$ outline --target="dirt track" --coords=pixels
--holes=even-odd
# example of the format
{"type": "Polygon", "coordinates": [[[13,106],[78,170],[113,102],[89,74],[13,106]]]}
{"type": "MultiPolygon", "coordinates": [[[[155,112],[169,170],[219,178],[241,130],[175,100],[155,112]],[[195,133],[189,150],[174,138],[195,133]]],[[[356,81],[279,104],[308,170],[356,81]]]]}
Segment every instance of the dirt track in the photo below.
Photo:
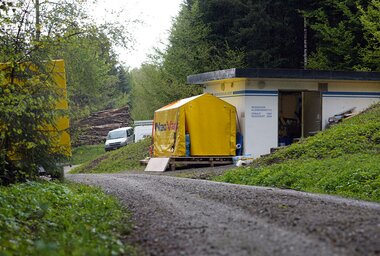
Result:
{"type": "Polygon", "coordinates": [[[129,239],[141,247],[147,255],[380,255],[380,204],[355,201],[335,197],[315,195],[287,190],[244,186],[189,179],[143,174],[79,174],[77,175],[66,175],[68,179],[78,182],[101,186],[105,191],[118,197],[132,212],[135,225],[134,232],[129,239]]]}

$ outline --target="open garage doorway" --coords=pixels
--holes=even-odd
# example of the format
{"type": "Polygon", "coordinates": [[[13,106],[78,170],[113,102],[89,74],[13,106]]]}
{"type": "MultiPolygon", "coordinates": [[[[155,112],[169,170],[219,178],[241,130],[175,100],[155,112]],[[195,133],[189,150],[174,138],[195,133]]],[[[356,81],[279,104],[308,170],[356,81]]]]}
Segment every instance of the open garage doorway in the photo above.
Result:
{"type": "Polygon", "coordinates": [[[322,108],[321,93],[318,91],[279,91],[279,107],[278,114],[279,112],[278,129],[278,145],[283,146],[288,145],[298,140],[303,137],[307,137],[313,135],[321,130],[321,118],[322,108]]]}

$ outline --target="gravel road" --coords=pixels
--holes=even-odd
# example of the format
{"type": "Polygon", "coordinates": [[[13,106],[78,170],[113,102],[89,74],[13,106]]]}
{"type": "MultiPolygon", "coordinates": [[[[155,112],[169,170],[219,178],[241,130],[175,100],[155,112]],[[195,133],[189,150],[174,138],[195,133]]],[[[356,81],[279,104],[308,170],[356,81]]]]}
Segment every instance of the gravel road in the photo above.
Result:
{"type": "Polygon", "coordinates": [[[100,186],[108,193],[115,195],[129,208],[133,215],[132,219],[135,225],[133,233],[128,239],[141,248],[143,253],[150,255],[310,255],[380,255],[380,204],[357,201],[328,196],[324,196],[286,190],[228,184],[199,180],[144,174],[87,174],[67,175],[68,180],[100,186]]]}

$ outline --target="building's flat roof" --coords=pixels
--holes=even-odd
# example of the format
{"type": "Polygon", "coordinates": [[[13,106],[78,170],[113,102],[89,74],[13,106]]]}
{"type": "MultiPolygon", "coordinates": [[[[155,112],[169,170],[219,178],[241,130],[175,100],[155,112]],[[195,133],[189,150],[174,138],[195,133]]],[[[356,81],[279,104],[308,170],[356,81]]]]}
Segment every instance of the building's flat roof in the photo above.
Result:
{"type": "Polygon", "coordinates": [[[211,72],[196,74],[188,76],[186,81],[190,84],[203,84],[211,81],[238,78],[258,78],[267,79],[271,78],[278,79],[297,79],[320,80],[343,80],[366,81],[380,81],[380,72],[372,72],[350,71],[332,71],[310,70],[286,69],[269,69],[247,68],[234,68],[232,69],[220,70],[211,72]]]}

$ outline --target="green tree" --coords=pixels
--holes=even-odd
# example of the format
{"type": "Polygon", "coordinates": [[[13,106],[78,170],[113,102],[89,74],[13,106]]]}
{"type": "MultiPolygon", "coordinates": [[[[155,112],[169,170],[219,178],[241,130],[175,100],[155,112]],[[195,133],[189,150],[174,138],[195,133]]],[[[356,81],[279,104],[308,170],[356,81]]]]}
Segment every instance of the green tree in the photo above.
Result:
{"type": "Polygon", "coordinates": [[[118,78],[117,86],[118,90],[122,92],[127,94],[130,93],[131,89],[131,77],[130,77],[128,69],[127,69],[122,66],[118,66],[114,69],[116,69],[116,73],[118,78]]]}
{"type": "Polygon", "coordinates": [[[211,29],[203,23],[199,9],[199,1],[193,1],[182,5],[180,13],[174,21],[170,33],[168,47],[163,51],[157,51],[157,54],[153,56],[150,64],[145,64],[138,70],[132,70],[132,114],[134,119],[139,119],[152,118],[154,110],[174,101],[201,93],[201,87],[186,85],[186,79],[188,75],[220,69],[224,69],[244,66],[244,54],[240,51],[234,50],[225,43],[223,51],[211,43],[207,38],[211,29]]]}
{"type": "Polygon", "coordinates": [[[75,119],[85,116],[94,111],[105,108],[109,102],[116,93],[118,79],[117,74],[110,74],[116,62],[110,47],[109,41],[105,35],[87,35],[78,36],[60,44],[60,47],[54,47],[57,51],[55,54],[56,57],[65,59],[66,64],[68,89],[70,104],[71,117],[75,119]]]}
{"type": "MultiPolygon", "coordinates": [[[[32,2],[14,1],[2,1],[0,11],[0,23],[3,27],[0,31],[0,61],[7,63],[1,65],[0,110],[0,185],[34,178],[38,173],[38,167],[43,167],[53,174],[56,170],[56,162],[63,158],[63,154],[56,150],[53,144],[54,139],[52,135],[56,131],[55,122],[62,113],[58,113],[55,109],[57,102],[62,95],[56,88],[50,69],[46,65],[48,59],[48,52],[43,48],[51,43],[50,38],[40,26],[34,23],[33,17],[35,8],[32,2]],[[52,130],[52,133],[46,133],[47,129],[52,130]]],[[[62,28],[58,27],[53,27],[48,31],[53,33],[57,32],[62,28]]]]}
{"type": "Polygon", "coordinates": [[[68,0],[56,2],[51,2],[46,0],[34,1],[11,1],[1,0],[0,5],[0,62],[8,64],[1,66],[0,77],[0,184],[7,184],[35,177],[38,173],[38,166],[52,171],[64,155],[56,152],[52,136],[47,134],[46,129],[56,132],[55,123],[62,113],[55,110],[56,104],[62,95],[56,88],[52,75],[46,65],[50,59],[66,57],[72,54],[70,60],[66,59],[67,69],[70,73],[68,80],[77,86],[69,86],[70,95],[77,104],[86,108],[88,104],[106,105],[101,98],[110,99],[115,93],[118,76],[110,73],[116,64],[115,57],[111,50],[111,45],[117,41],[122,45],[126,43],[127,38],[116,33],[120,27],[107,24],[100,26],[95,26],[93,21],[89,19],[81,1],[68,0]],[[77,61],[76,66],[71,63],[77,61]],[[75,100],[78,94],[79,101],[75,100]],[[85,89],[83,85],[88,85],[85,89]]]}
{"type": "Polygon", "coordinates": [[[360,14],[361,12],[360,20],[364,28],[364,36],[367,43],[366,48],[362,49],[361,53],[363,60],[363,68],[375,71],[380,71],[380,22],[379,24],[380,16],[380,0],[372,0],[369,4],[367,8],[360,7],[360,14]]]}
{"type": "Polygon", "coordinates": [[[360,49],[364,48],[366,44],[363,34],[363,24],[360,22],[358,4],[367,5],[367,1],[345,0],[337,1],[320,1],[312,4],[310,9],[305,12],[310,27],[314,34],[312,39],[315,43],[315,47],[309,59],[308,67],[314,69],[337,70],[351,70],[361,65],[362,60],[360,54],[360,49]]]}
{"type": "MultiPolygon", "coordinates": [[[[243,53],[239,51],[231,49],[226,43],[222,43],[224,49],[221,50],[215,45],[208,41],[208,37],[210,33],[210,28],[202,20],[202,15],[200,12],[198,0],[191,5],[183,5],[179,14],[174,21],[170,34],[168,47],[161,57],[163,59],[162,66],[169,80],[175,81],[180,84],[185,84],[187,76],[191,74],[210,71],[218,69],[224,69],[244,66],[243,53]]],[[[189,95],[187,89],[185,95],[189,95]]]]}
{"type": "Polygon", "coordinates": [[[166,93],[162,86],[165,86],[166,82],[163,78],[162,73],[160,69],[157,65],[151,64],[143,64],[139,69],[135,69],[131,71],[132,86],[131,96],[132,116],[134,120],[138,120],[153,119],[154,111],[159,108],[170,102],[165,94],[166,93]]]}
{"type": "Polygon", "coordinates": [[[210,32],[208,36],[209,41],[219,49],[225,49],[225,41],[234,50],[239,50],[245,52],[244,59],[247,66],[251,67],[264,68],[264,67],[299,68],[303,66],[303,18],[300,12],[304,7],[304,1],[294,0],[279,1],[279,0],[262,1],[244,0],[208,0],[204,1],[200,1],[200,11],[203,23],[210,27],[210,32]]]}

